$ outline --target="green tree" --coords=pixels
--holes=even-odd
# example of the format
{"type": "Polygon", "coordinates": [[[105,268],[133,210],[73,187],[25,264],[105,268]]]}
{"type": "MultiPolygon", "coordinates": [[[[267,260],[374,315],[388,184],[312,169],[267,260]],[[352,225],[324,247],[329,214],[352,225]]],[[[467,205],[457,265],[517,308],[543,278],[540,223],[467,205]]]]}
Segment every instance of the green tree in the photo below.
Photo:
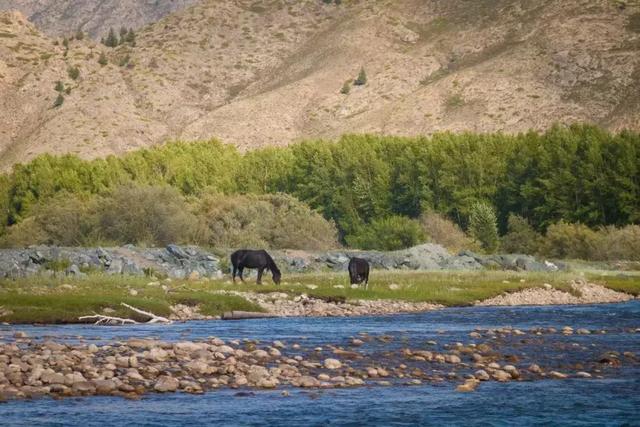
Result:
{"type": "Polygon", "coordinates": [[[133,29],[130,28],[126,34],[125,39],[126,42],[132,45],[135,45],[136,35],[133,30],[133,29]]]}
{"type": "Polygon", "coordinates": [[[114,47],[118,46],[119,42],[118,38],[113,28],[110,28],[107,36],[104,40],[103,44],[108,47],[114,47]]]}
{"type": "Polygon", "coordinates": [[[63,82],[58,80],[56,83],[55,87],[55,91],[60,92],[64,92],[65,88],[63,82]]]}
{"type": "Polygon", "coordinates": [[[402,216],[392,216],[374,220],[369,224],[360,227],[356,233],[346,237],[346,241],[350,246],[369,250],[373,249],[378,250],[396,250],[414,246],[425,241],[426,237],[423,232],[418,222],[402,216]]]}
{"type": "Polygon", "coordinates": [[[542,236],[534,230],[525,218],[515,214],[510,214],[508,221],[508,233],[501,238],[501,250],[505,252],[514,253],[531,254],[535,254],[539,251],[542,240],[542,236]]]}
{"type": "Polygon", "coordinates": [[[367,82],[367,76],[364,67],[362,67],[358,75],[358,76],[354,81],[354,85],[361,86],[366,84],[367,82]]]}
{"type": "Polygon", "coordinates": [[[119,43],[122,44],[124,44],[125,43],[128,32],[128,30],[123,26],[122,26],[119,31],[120,39],[119,43]]]}
{"type": "Polygon", "coordinates": [[[497,249],[499,240],[498,238],[497,221],[496,215],[493,207],[489,204],[485,202],[477,202],[472,205],[469,220],[469,232],[472,237],[476,239],[484,250],[490,253],[494,252],[497,249]]]}

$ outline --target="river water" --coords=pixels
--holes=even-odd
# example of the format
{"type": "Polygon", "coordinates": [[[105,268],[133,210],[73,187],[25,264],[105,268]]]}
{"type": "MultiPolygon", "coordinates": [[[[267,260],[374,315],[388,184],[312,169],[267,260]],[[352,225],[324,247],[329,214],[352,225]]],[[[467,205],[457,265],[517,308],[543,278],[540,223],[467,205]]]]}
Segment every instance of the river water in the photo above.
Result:
{"type": "MultiPolygon", "coordinates": [[[[0,403],[0,425],[46,426],[67,425],[155,426],[168,425],[287,425],[297,426],[346,425],[466,425],[587,425],[640,426],[640,368],[638,363],[624,363],[619,367],[602,370],[602,378],[523,381],[505,383],[485,382],[474,393],[458,393],[451,382],[415,386],[397,385],[324,390],[289,389],[290,396],[282,396],[282,390],[239,392],[231,389],[209,392],[202,395],[172,394],[166,395],[150,394],[137,401],[108,397],[72,398],[57,401],[49,399],[0,403]]],[[[104,342],[134,337],[153,337],[168,341],[193,340],[216,336],[226,340],[249,338],[265,341],[281,340],[287,343],[300,343],[305,349],[327,344],[346,345],[351,337],[364,332],[374,336],[385,335],[396,337],[384,346],[413,346],[433,340],[440,346],[470,341],[468,334],[476,328],[490,329],[510,326],[524,330],[536,327],[574,327],[607,332],[588,335],[553,335],[549,342],[532,340],[527,344],[520,344],[517,337],[513,338],[513,348],[545,367],[561,370],[574,361],[597,360],[602,353],[609,351],[640,353],[640,300],[622,304],[602,305],[528,307],[484,307],[450,308],[426,313],[352,318],[296,318],[253,320],[226,322],[192,322],[163,325],[115,327],[80,326],[76,325],[0,327],[0,340],[9,342],[16,329],[23,330],[33,338],[95,342],[104,342]]],[[[374,343],[362,350],[373,354],[383,350],[374,343]]]]}

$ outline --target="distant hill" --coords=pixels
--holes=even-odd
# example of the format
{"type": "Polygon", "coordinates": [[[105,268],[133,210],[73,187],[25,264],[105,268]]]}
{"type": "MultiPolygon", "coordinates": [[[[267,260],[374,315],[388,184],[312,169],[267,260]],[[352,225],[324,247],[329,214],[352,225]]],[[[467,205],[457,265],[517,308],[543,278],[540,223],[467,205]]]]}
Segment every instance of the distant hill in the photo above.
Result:
{"type": "Polygon", "coordinates": [[[95,39],[99,39],[107,34],[111,26],[118,29],[122,26],[137,28],[155,22],[170,13],[195,3],[199,0],[0,0],[0,10],[18,10],[46,34],[54,36],[63,36],[73,34],[81,29],[95,39]]]}
{"type": "MultiPolygon", "coordinates": [[[[205,0],[174,12],[137,31],[136,43],[109,48],[89,39],[72,40],[66,50],[60,39],[48,36],[22,14],[6,11],[0,19],[0,169],[44,153],[76,153],[86,158],[109,155],[174,139],[201,139],[215,137],[244,149],[267,145],[284,145],[303,138],[329,137],[358,132],[414,135],[446,130],[500,131],[513,132],[547,128],[555,122],[589,121],[610,129],[640,128],[640,6],[632,1],[590,0],[445,0],[343,1],[338,5],[320,0],[266,0],[261,2],[236,0],[205,0]],[[55,108],[57,80],[64,84],[63,104],[55,108]],[[352,84],[362,67],[367,75],[366,85],[352,84]],[[98,63],[103,52],[109,64],[98,63]]],[[[127,5],[140,3],[170,7],[188,2],[113,2],[115,13],[81,13],[88,21],[99,15],[102,22],[144,12],[144,7],[127,11],[127,5]]],[[[54,22],[43,27],[51,34],[68,13],[62,11],[71,1],[27,1],[20,4],[56,5],[57,16],[34,6],[30,16],[46,16],[54,22]]],[[[169,9],[152,6],[159,17],[169,9]]]]}

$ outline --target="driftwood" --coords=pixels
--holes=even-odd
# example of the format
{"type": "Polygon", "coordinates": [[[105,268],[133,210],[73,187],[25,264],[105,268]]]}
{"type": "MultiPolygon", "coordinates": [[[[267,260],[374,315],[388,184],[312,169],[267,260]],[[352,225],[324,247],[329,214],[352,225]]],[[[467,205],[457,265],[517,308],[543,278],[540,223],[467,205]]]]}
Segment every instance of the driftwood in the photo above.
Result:
{"type": "Polygon", "coordinates": [[[91,315],[87,316],[82,316],[77,319],[82,320],[97,319],[94,325],[109,324],[122,324],[120,325],[129,324],[137,324],[139,323],[131,319],[108,316],[102,315],[91,315]]]}
{"type": "Polygon", "coordinates": [[[236,311],[229,311],[222,314],[222,320],[232,320],[253,319],[268,318],[279,317],[273,314],[258,312],[236,311]]]}
{"type": "Polygon", "coordinates": [[[150,321],[145,322],[150,324],[153,323],[172,323],[172,321],[164,317],[159,316],[155,315],[152,313],[141,310],[122,302],[121,305],[122,305],[139,314],[143,315],[150,317],[150,321]]]}
{"type": "MultiPolygon", "coordinates": [[[[77,319],[82,320],[97,319],[94,325],[109,324],[119,324],[123,325],[128,324],[141,324],[133,319],[116,317],[94,314],[95,315],[82,316],[77,319]]],[[[141,323],[147,324],[162,323],[169,324],[173,322],[165,317],[155,315],[154,313],[147,312],[122,302],[121,305],[139,314],[146,316],[151,319],[146,322],[141,323]]]]}

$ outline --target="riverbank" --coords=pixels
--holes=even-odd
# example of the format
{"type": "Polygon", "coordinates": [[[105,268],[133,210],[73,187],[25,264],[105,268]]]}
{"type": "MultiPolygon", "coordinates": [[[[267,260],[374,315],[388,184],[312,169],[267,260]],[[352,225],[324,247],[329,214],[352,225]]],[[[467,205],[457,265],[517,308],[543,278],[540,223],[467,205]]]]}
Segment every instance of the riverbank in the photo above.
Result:
{"type": "Polygon", "coordinates": [[[379,271],[374,270],[368,290],[350,285],[345,273],[288,274],[280,286],[275,286],[267,276],[263,285],[247,282],[234,284],[226,278],[213,280],[206,278],[179,280],[97,274],[80,277],[36,277],[25,279],[0,281],[0,322],[15,323],[81,323],[80,317],[94,314],[128,318],[142,322],[148,319],[123,307],[123,303],[175,320],[217,319],[228,311],[264,312],[278,316],[345,316],[387,314],[433,310],[443,306],[576,304],[626,301],[640,295],[640,276],[636,274],[614,275],[606,274],[502,272],[498,271],[454,272],[379,271]]]}

